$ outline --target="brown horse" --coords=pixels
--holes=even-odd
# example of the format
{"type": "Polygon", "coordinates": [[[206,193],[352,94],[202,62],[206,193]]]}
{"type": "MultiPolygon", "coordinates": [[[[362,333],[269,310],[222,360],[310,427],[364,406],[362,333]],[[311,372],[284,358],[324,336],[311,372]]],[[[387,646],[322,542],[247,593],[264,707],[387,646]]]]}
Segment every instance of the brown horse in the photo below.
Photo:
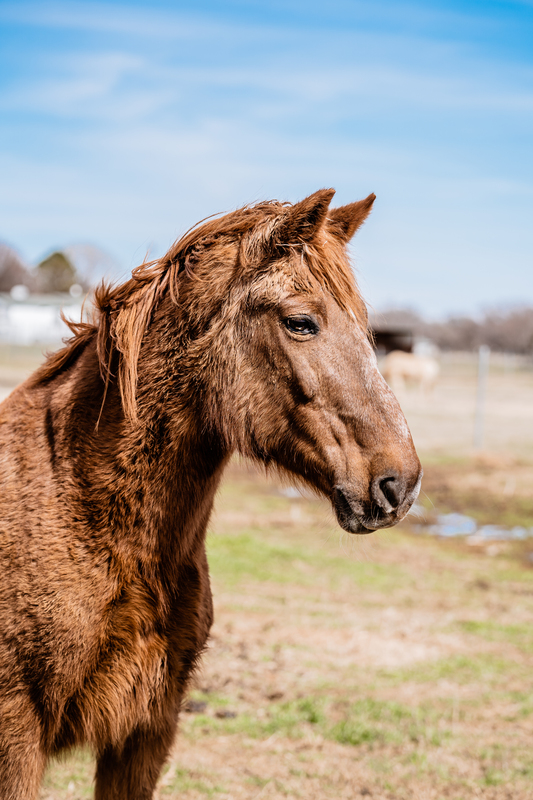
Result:
{"type": "Polygon", "coordinates": [[[35,799],[47,758],[74,745],[86,743],[97,753],[96,799],[150,799],[173,739],[185,687],[204,647],[213,618],[204,540],[207,525],[223,468],[234,451],[294,475],[330,499],[341,527],[360,534],[397,523],[417,496],[421,469],[402,413],[378,371],[367,335],[366,312],[347,260],[345,245],[369,213],[374,197],[330,211],[333,190],[321,190],[297,204],[262,203],[201,224],[179,240],[161,260],[140,266],[124,285],[97,290],[94,323],[72,324],[73,338],[0,406],[0,795],[3,800],[35,799]]]}

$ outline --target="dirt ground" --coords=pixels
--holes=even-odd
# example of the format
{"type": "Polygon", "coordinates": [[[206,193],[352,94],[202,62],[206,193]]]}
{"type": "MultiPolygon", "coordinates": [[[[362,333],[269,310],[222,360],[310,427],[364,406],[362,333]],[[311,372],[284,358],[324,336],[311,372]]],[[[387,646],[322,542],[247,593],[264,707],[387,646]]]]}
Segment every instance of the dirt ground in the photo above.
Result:
{"type": "MultiPolygon", "coordinates": [[[[338,529],[326,502],[299,495],[236,462],[230,468],[218,499],[208,540],[216,613],[212,638],[181,719],[179,736],[158,790],[159,798],[254,800],[345,798],[531,800],[533,796],[533,624],[533,560],[528,542],[475,548],[460,540],[444,541],[421,534],[413,516],[396,528],[364,537],[350,537],[338,529]]],[[[533,371],[512,361],[493,359],[488,387],[484,450],[475,453],[472,446],[476,384],[473,360],[463,356],[444,359],[441,378],[432,397],[422,397],[412,390],[400,397],[426,470],[421,501],[426,514],[452,510],[471,514],[483,523],[533,526],[533,371]]],[[[94,763],[89,753],[81,752],[49,767],[41,800],[91,798],[94,763]]],[[[4,360],[0,386],[22,377],[32,364],[4,360]]]]}

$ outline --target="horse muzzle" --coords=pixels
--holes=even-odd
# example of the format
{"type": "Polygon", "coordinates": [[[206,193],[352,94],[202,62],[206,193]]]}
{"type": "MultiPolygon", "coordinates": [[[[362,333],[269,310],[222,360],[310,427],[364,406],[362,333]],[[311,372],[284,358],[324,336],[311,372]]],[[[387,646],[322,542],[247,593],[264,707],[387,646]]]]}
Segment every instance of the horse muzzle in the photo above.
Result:
{"type": "Polygon", "coordinates": [[[403,519],[417,498],[419,493],[422,476],[421,468],[416,477],[406,478],[394,472],[374,478],[369,486],[369,495],[365,502],[346,486],[338,485],[334,487],[332,495],[332,503],[339,525],[349,533],[360,534],[365,534],[379,529],[393,526],[403,519]]]}

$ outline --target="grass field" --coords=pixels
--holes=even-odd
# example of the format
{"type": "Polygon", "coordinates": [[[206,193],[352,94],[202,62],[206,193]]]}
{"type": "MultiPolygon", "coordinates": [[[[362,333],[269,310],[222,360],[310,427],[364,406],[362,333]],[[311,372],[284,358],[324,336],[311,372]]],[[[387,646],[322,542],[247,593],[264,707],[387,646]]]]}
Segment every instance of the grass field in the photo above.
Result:
{"type": "MultiPolygon", "coordinates": [[[[288,494],[274,478],[268,480],[236,462],[230,468],[218,498],[208,540],[216,613],[212,639],[181,719],[179,738],[158,790],[160,798],[240,800],[299,798],[473,799],[530,800],[533,796],[533,546],[530,541],[473,547],[462,540],[442,541],[418,533],[413,521],[366,537],[349,537],[336,526],[327,502],[288,494]]],[[[402,400],[426,469],[421,501],[429,517],[436,510],[470,513],[483,523],[533,526],[533,376],[530,371],[501,369],[496,362],[490,375],[485,452],[472,453],[471,436],[475,383],[472,363],[461,360],[444,364],[443,376],[431,401],[408,393],[402,400]]],[[[93,761],[85,751],[49,767],[42,793],[43,800],[91,798],[93,761]]]]}

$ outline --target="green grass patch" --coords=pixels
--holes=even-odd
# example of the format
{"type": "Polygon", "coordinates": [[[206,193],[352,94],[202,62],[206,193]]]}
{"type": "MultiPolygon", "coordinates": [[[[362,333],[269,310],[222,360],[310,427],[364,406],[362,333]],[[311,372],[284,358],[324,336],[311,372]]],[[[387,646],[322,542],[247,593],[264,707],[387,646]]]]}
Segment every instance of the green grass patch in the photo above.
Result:
{"type": "Polygon", "coordinates": [[[384,701],[371,698],[363,698],[350,705],[343,718],[327,731],[327,736],[341,743],[356,746],[366,743],[378,742],[385,743],[404,743],[408,741],[418,743],[422,742],[440,747],[444,738],[449,737],[449,730],[442,724],[444,721],[433,707],[425,705],[409,707],[394,701],[384,701]]]}
{"type": "MultiPolygon", "coordinates": [[[[251,738],[267,738],[274,734],[281,734],[289,738],[299,739],[310,726],[321,727],[325,721],[323,701],[307,698],[273,704],[266,708],[260,708],[257,713],[244,712],[233,718],[219,718],[206,714],[197,714],[192,723],[190,733],[199,728],[204,733],[215,733],[242,734],[251,738]]],[[[210,695],[210,707],[215,710],[220,707],[220,703],[216,701],[212,704],[210,695]]]]}
{"type": "Polygon", "coordinates": [[[444,680],[461,685],[472,684],[492,685],[512,676],[524,677],[527,671],[525,667],[514,662],[484,653],[469,657],[461,655],[457,655],[429,662],[425,662],[412,666],[394,671],[388,670],[381,670],[378,675],[384,682],[393,685],[399,685],[403,683],[431,683],[444,680]]]}
{"type": "Polygon", "coordinates": [[[200,774],[193,770],[189,770],[178,767],[171,767],[172,773],[170,780],[163,778],[163,786],[159,789],[162,796],[177,792],[181,793],[191,790],[195,791],[209,798],[213,797],[220,793],[226,793],[226,789],[209,780],[209,776],[204,774],[200,774]]]}
{"type": "Polygon", "coordinates": [[[254,714],[248,712],[240,714],[234,718],[221,719],[206,713],[197,715],[187,733],[194,736],[199,729],[204,734],[238,734],[253,738],[264,739],[276,734],[292,739],[303,738],[311,729],[330,740],[346,745],[357,747],[364,744],[387,743],[423,742],[429,745],[440,746],[449,733],[446,725],[447,721],[431,706],[408,707],[393,701],[386,701],[369,698],[362,698],[350,704],[331,703],[325,697],[299,699],[271,705],[254,714]]]}
{"type": "Polygon", "coordinates": [[[479,753],[480,763],[483,775],[480,784],[487,786],[509,786],[517,781],[531,780],[533,776],[533,761],[530,750],[523,747],[509,747],[501,743],[496,743],[490,746],[482,748],[479,753]]]}
{"type": "Polygon", "coordinates": [[[208,537],[207,548],[211,574],[225,586],[232,587],[242,583],[261,582],[307,586],[325,585],[329,588],[336,588],[340,581],[353,585],[383,590],[402,587],[409,579],[407,574],[399,567],[366,562],[359,562],[343,554],[331,555],[310,544],[305,547],[293,541],[282,542],[266,536],[262,530],[248,530],[232,535],[212,534],[208,537]]]}
{"type": "Polygon", "coordinates": [[[511,691],[509,694],[509,698],[517,707],[517,713],[510,715],[508,719],[514,720],[520,717],[524,718],[533,715],[533,690],[528,691],[511,691]]]}
{"type": "Polygon", "coordinates": [[[93,782],[95,767],[95,761],[92,753],[87,749],[72,751],[59,759],[51,762],[45,774],[42,788],[49,791],[62,792],[76,798],[93,798],[93,782]]]}
{"type": "Polygon", "coordinates": [[[460,620],[456,622],[456,627],[467,633],[478,636],[488,641],[501,642],[511,644],[528,653],[533,652],[533,628],[529,625],[508,625],[490,621],[460,620]]]}
{"type": "MultiPolygon", "coordinates": [[[[528,568],[524,569],[522,565],[503,560],[500,564],[496,561],[491,572],[490,579],[501,583],[511,583],[520,585],[520,592],[527,595],[533,596],[533,569],[528,568]]],[[[530,546],[527,542],[518,544],[530,546]]]]}

